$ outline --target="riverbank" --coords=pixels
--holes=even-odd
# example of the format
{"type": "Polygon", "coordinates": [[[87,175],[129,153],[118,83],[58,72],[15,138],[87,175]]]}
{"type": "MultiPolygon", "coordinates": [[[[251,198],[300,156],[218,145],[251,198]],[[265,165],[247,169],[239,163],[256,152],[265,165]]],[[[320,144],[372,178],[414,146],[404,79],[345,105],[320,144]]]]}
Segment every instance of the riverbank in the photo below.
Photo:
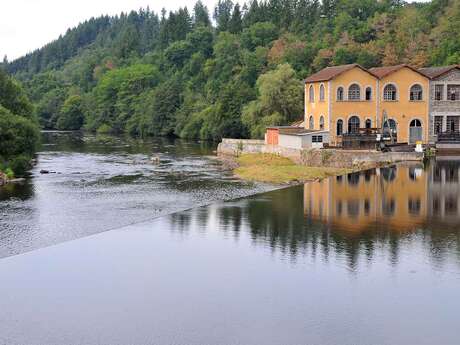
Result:
{"type": "Polygon", "coordinates": [[[219,156],[231,156],[236,157],[246,154],[272,154],[291,159],[295,164],[309,167],[334,168],[358,170],[369,169],[395,163],[411,161],[421,162],[425,154],[416,152],[383,152],[372,150],[354,150],[332,149],[299,149],[289,148],[277,145],[268,145],[262,140],[223,139],[219,145],[217,151],[219,156]]]}
{"type": "Polygon", "coordinates": [[[305,182],[321,179],[331,176],[343,175],[352,172],[352,169],[340,168],[318,167],[311,167],[297,164],[290,159],[272,154],[265,154],[258,153],[254,154],[246,154],[233,158],[233,164],[230,164],[235,175],[240,178],[249,181],[254,181],[278,184],[287,184],[305,182]]]}

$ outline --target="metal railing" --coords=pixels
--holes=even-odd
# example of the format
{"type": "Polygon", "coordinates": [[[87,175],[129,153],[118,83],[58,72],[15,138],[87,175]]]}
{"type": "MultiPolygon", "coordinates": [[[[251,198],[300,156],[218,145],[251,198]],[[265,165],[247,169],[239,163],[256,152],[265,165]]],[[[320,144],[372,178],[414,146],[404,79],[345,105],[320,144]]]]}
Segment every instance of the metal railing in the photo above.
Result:
{"type": "Polygon", "coordinates": [[[446,132],[442,132],[437,134],[437,141],[440,142],[460,142],[460,131],[448,131],[446,132]]]}

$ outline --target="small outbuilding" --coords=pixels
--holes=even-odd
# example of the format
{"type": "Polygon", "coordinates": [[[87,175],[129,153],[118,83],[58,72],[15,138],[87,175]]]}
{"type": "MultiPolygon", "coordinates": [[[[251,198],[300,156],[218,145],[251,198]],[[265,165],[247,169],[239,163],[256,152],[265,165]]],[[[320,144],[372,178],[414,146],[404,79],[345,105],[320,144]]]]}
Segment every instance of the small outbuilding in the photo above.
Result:
{"type": "Polygon", "coordinates": [[[268,127],[266,132],[265,139],[266,145],[277,145],[281,147],[296,149],[323,148],[324,144],[329,142],[329,131],[323,130],[317,131],[304,129],[306,128],[291,126],[280,126],[278,127],[268,127]]]}

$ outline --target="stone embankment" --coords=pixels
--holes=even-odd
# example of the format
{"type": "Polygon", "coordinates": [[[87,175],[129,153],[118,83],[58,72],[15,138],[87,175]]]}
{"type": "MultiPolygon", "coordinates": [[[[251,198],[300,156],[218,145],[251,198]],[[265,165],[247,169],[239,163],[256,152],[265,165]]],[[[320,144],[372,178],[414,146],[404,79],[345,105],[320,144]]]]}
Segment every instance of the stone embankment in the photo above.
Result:
{"type": "Polygon", "coordinates": [[[370,168],[393,163],[409,161],[423,161],[423,153],[411,152],[385,152],[366,150],[319,149],[295,149],[283,147],[276,145],[268,145],[262,140],[257,140],[223,139],[219,145],[217,151],[219,155],[223,155],[238,156],[242,154],[260,153],[273,154],[289,158],[298,164],[315,167],[347,168],[351,169],[366,168],[370,168]]]}

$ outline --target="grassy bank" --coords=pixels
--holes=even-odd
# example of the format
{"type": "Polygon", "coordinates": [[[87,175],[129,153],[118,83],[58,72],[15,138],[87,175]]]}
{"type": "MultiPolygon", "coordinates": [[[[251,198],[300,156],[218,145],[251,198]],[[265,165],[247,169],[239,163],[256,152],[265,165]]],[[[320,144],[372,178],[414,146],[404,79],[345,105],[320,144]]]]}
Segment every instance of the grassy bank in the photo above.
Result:
{"type": "Polygon", "coordinates": [[[270,154],[245,154],[237,158],[238,167],[233,172],[239,177],[246,180],[274,183],[280,184],[284,183],[301,182],[324,178],[330,176],[342,175],[351,172],[351,169],[319,167],[309,167],[295,164],[290,159],[270,154]]]}

